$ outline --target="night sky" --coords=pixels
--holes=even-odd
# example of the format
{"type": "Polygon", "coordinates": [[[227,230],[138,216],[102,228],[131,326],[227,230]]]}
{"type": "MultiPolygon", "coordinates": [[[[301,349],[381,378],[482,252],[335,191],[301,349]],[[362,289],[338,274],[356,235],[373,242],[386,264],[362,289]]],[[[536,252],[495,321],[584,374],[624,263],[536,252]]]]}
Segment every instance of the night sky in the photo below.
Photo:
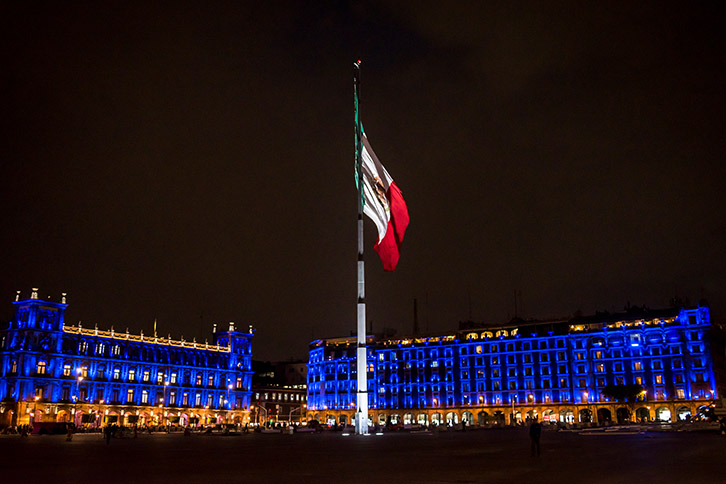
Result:
{"type": "Polygon", "coordinates": [[[725,133],[723,12],[692,2],[619,2],[486,2],[494,5],[417,2],[378,2],[3,2],[1,9],[2,236],[0,240],[0,318],[10,320],[16,289],[26,298],[33,286],[54,300],[68,292],[67,323],[150,333],[156,318],[160,334],[205,340],[214,322],[256,326],[254,353],[260,359],[306,358],[311,339],[351,334],[356,322],[356,192],[354,182],[352,62],[362,58],[362,119],[372,147],[404,193],[411,218],[396,273],[384,273],[372,246],[376,237],[374,225],[366,221],[367,314],[374,331],[393,327],[401,334],[413,331],[413,299],[418,298],[419,325],[424,332],[450,331],[462,320],[504,322],[516,315],[531,319],[620,310],[627,304],[666,307],[672,298],[709,301],[715,319],[726,316],[725,133]]]}

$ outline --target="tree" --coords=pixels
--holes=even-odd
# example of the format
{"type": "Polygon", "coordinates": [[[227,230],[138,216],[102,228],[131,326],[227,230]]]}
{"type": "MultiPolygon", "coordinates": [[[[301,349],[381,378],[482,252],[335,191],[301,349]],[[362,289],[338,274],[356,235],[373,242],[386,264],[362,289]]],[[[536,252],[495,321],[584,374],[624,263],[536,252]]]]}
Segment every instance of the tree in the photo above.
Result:
{"type": "Polygon", "coordinates": [[[626,403],[626,404],[631,415],[632,415],[637,399],[645,394],[645,390],[641,385],[635,384],[618,385],[608,384],[602,389],[601,393],[606,396],[611,398],[621,403],[626,403]]]}

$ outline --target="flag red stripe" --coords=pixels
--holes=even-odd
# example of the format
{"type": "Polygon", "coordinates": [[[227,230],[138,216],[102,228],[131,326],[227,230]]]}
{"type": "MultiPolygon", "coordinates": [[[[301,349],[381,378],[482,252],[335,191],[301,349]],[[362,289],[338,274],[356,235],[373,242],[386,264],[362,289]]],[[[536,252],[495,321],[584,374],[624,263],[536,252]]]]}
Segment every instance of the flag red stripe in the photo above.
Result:
{"type": "Polygon", "coordinates": [[[398,262],[400,254],[400,247],[407,227],[409,223],[409,215],[405,201],[400,190],[394,182],[392,182],[386,195],[389,199],[391,216],[384,239],[375,245],[374,248],[381,259],[385,271],[394,271],[398,262]]]}

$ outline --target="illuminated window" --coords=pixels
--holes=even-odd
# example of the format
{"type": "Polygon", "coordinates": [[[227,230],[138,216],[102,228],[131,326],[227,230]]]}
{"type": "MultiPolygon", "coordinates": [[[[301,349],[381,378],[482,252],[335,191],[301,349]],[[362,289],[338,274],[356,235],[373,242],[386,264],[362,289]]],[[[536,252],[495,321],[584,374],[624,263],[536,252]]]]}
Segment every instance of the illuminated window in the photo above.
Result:
{"type": "Polygon", "coordinates": [[[214,376],[212,375],[211,374],[208,378],[208,386],[214,386],[214,376]]]}
{"type": "Polygon", "coordinates": [[[127,394],[127,402],[131,403],[132,401],[133,403],[134,395],[134,390],[132,389],[128,389],[127,394]]]}
{"type": "Polygon", "coordinates": [[[438,360],[433,360],[431,363],[431,367],[433,368],[437,368],[439,365],[438,360]]]}
{"type": "Polygon", "coordinates": [[[17,360],[12,360],[11,362],[10,369],[10,373],[17,373],[17,360]]]}
{"type": "MultiPolygon", "coordinates": [[[[196,385],[198,386],[202,385],[202,374],[200,373],[199,372],[196,376],[196,385]]],[[[196,404],[199,405],[199,403],[196,404]]]]}
{"type": "Polygon", "coordinates": [[[150,372],[147,368],[143,373],[143,380],[144,382],[148,382],[150,379],[150,372]]]}
{"type": "Polygon", "coordinates": [[[685,399],[685,392],[683,388],[678,388],[676,391],[677,398],[681,400],[685,399]]]}
{"type": "Polygon", "coordinates": [[[105,344],[103,343],[98,343],[96,349],[96,351],[97,355],[102,356],[105,354],[105,344]]]}
{"type": "Polygon", "coordinates": [[[482,347],[480,344],[478,347],[477,345],[475,350],[476,354],[481,354],[482,352],[482,347]]]}
{"type": "Polygon", "coordinates": [[[196,406],[200,406],[201,404],[201,394],[197,393],[195,396],[195,404],[196,406]]]}
{"type": "Polygon", "coordinates": [[[172,391],[169,395],[169,405],[174,405],[176,400],[176,392],[172,391]]]}
{"type": "Polygon", "coordinates": [[[595,358],[597,359],[601,359],[603,356],[603,352],[598,350],[598,351],[595,352],[595,358]]]}
{"type": "Polygon", "coordinates": [[[170,382],[173,384],[176,384],[177,382],[177,372],[175,371],[171,373],[171,378],[170,382]]]}
{"type": "Polygon", "coordinates": [[[242,387],[242,378],[237,378],[236,383],[236,387],[237,389],[241,389],[242,387]]]}
{"type": "Polygon", "coordinates": [[[40,374],[45,374],[46,372],[46,362],[44,361],[39,361],[37,364],[37,373],[40,374]]]}
{"type": "Polygon", "coordinates": [[[636,376],[634,380],[637,385],[642,385],[643,381],[642,377],[640,376],[636,376]]]}
{"type": "Polygon", "coordinates": [[[82,366],[81,369],[81,375],[85,378],[89,377],[88,376],[88,367],[86,366],[82,366]]]}
{"type": "Polygon", "coordinates": [[[207,406],[212,407],[213,405],[213,396],[212,394],[208,394],[207,402],[207,406]]]}
{"type": "Polygon", "coordinates": [[[134,380],[135,382],[135,375],[136,371],[134,368],[130,368],[132,369],[129,369],[128,380],[133,382],[134,380]]]}
{"type": "Polygon", "coordinates": [[[71,374],[71,365],[69,364],[64,364],[63,371],[63,376],[70,376],[71,374]]]}
{"type": "Polygon", "coordinates": [[[164,375],[162,372],[158,372],[157,375],[157,382],[158,384],[162,384],[164,380],[164,375]]]}
{"type": "Polygon", "coordinates": [[[186,406],[189,405],[189,398],[188,393],[184,393],[183,396],[182,401],[182,405],[186,406]]]}
{"type": "Polygon", "coordinates": [[[601,373],[605,371],[605,369],[604,364],[597,364],[596,367],[596,372],[597,372],[601,373]]]}
{"type": "Polygon", "coordinates": [[[120,346],[118,345],[114,345],[112,351],[113,355],[116,356],[120,355],[120,346]]]}
{"type": "Polygon", "coordinates": [[[642,364],[640,361],[636,361],[633,363],[634,367],[634,371],[642,371],[642,364]]]}
{"type": "Polygon", "coordinates": [[[79,344],[79,352],[84,353],[87,351],[88,345],[86,341],[81,341],[79,344]]]}
{"type": "Polygon", "coordinates": [[[147,404],[148,402],[148,392],[147,390],[143,390],[141,396],[141,403],[143,404],[147,404]]]}
{"type": "Polygon", "coordinates": [[[663,382],[663,376],[659,374],[657,375],[655,375],[655,383],[658,384],[662,384],[663,382]]]}
{"type": "Polygon", "coordinates": [[[491,365],[498,365],[499,363],[499,357],[492,357],[491,360],[491,365]]]}
{"type": "Polygon", "coordinates": [[[492,372],[492,377],[497,378],[499,377],[500,373],[499,374],[499,369],[493,369],[492,372]]]}

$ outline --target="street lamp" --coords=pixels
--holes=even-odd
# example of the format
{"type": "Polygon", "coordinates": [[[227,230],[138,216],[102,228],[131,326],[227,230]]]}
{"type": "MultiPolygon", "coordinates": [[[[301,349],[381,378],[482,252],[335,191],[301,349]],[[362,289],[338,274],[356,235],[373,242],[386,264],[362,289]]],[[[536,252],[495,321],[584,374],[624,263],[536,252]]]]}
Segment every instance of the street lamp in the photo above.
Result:
{"type": "MultiPolygon", "coordinates": [[[[292,424],[292,415],[295,411],[300,410],[306,406],[304,405],[297,407],[290,410],[288,420],[289,424],[292,424]]],[[[301,421],[302,419],[302,411],[301,413],[301,421]]]]}
{"type": "Polygon", "coordinates": [[[516,394],[512,396],[512,400],[511,398],[512,406],[512,410],[511,417],[512,425],[514,425],[516,421],[515,412],[515,402],[518,403],[518,398],[516,394]]]}

